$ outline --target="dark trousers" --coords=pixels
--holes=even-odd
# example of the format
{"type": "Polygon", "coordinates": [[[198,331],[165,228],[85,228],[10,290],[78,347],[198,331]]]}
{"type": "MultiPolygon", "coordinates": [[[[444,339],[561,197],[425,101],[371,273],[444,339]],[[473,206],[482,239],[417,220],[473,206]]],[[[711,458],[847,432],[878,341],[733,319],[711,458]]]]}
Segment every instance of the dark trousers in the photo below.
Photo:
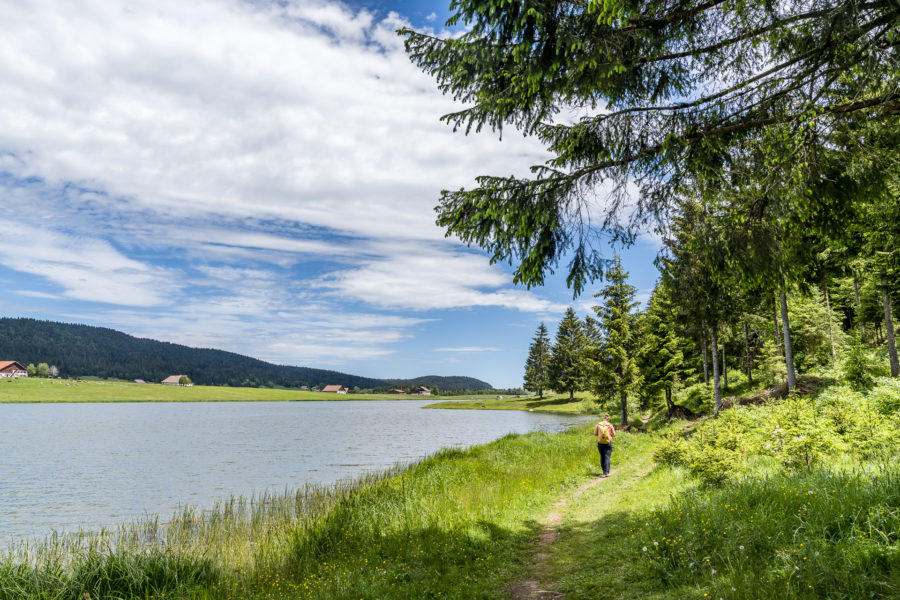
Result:
{"type": "Polygon", "coordinates": [[[601,456],[601,465],[604,475],[608,475],[610,470],[611,455],[613,447],[611,443],[607,444],[603,444],[598,442],[597,446],[599,452],[601,456]]]}

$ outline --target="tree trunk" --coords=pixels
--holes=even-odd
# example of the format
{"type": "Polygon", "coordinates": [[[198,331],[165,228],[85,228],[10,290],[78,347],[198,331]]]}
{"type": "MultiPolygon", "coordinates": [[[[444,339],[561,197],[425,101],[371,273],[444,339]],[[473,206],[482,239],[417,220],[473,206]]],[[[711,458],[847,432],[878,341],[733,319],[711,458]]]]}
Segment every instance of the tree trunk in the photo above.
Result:
{"type": "Polygon", "coordinates": [[[752,377],[752,358],[750,352],[749,326],[746,320],[744,320],[745,343],[746,361],[746,370],[748,381],[749,386],[752,386],[753,382],[752,377]]]}
{"type": "Polygon", "coordinates": [[[709,386],[710,379],[709,378],[709,370],[708,361],[707,344],[701,337],[702,354],[704,377],[704,382],[706,386],[709,386]]]}
{"type": "Polygon", "coordinates": [[[827,313],[829,337],[830,341],[830,350],[832,358],[836,357],[835,343],[834,343],[832,311],[830,305],[830,299],[828,289],[827,282],[823,281],[823,286],[824,296],[827,313]]]}
{"type": "Polygon", "coordinates": [[[620,392],[621,418],[621,425],[624,426],[628,425],[627,406],[627,392],[620,392]]]}
{"type": "Polygon", "coordinates": [[[672,392],[671,387],[665,387],[665,396],[667,407],[667,411],[670,415],[673,407],[672,396],[672,392]]]}
{"type": "Polygon", "coordinates": [[[720,375],[719,370],[719,365],[717,353],[717,343],[715,325],[710,330],[711,345],[712,351],[713,374],[714,388],[715,410],[716,417],[719,413],[721,404],[720,375]]]}
{"type": "Polygon", "coordinates": [[[778,313],[778,298],[776,295],[775,303],[773,306],[773,313],[775,337],[776,346],[778,349],[780,355],[784,358],[784,349],[782,340],[781,329],[779,324],[778,313]]]}
{"type": "Polygon", "coordinates": [[[856,307],[856,319],[860,335],[860,342],[864,343],[864,326],[862,320],[862,311],[859,290],[858,274],[854,268],[853,273],[853,278],[856,307]]]}
{"type": "Polygon", "coordinates": [[[723,387],[727,392],[728,386],[728,374],[727,370],[726,349],[726,345],[725,340],[723,335],[722,344],[722,363],[723,383],[723,387]]]}
{"type": "Polygon", "coordinates": [[[882,295],[885,317],[885,334],[887,341],[890,361],[891,375],[893,377],[900,375],[900,362],[898,362],[898,357],[892,315],[891,299],[889,293],[886,272],[882,269],[881,276],[882,295]]]}
{"type": "Polygon", "coordinates": [[[786,295],[783,289],[780,293],[781,314],[782,318],[783,328],[785,359],[787,374],[788,391],[793,392],[796,386],[796,374],[794,368],[790,332],[786,295]]]}
{"type": "Polygon", "coordinates": [[[573,401],[574,399],[574,390],[570,390],[570,401],[573,401]]]}

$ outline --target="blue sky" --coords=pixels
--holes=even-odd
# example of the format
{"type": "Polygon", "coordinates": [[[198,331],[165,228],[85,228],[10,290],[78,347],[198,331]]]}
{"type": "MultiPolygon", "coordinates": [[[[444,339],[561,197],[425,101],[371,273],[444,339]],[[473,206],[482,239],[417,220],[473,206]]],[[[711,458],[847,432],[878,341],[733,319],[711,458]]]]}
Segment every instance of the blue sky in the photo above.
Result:
{"type": "MultiPolygon", "coordinates": [[[[542,288],[529,290],[513,285],[510,269],[442,234],[433,211],[441,189],[470,185],[479,174],[521,174],[547,158],[537,141],[513,135],[453,133],[438,117],[459,107],[437,91],[433,81],[410,64],[394,31],[407,24],[440,32],[447,6],[439,2],[372,0],[347,4],[325,1],[158,0],[124,3],[83,0],[75,2],[3,2],[0,51],[0,186],[8,213],[0,224],[1,314],[107,326],[135,335],[190,345],[221,348],[278,363],[328,368],[373,377],[410,377],[429,374],[477,376],[499,387],[520,385],[529,340],[541,320],[553,331],[566,306],[574,304],[583,315],[590,307],[592,290],[574,301],[559,275],[542,288]]],[[[652,262],[658,243],[649,235],[622,255],[643,300],[658,276],[652,262]]]]}

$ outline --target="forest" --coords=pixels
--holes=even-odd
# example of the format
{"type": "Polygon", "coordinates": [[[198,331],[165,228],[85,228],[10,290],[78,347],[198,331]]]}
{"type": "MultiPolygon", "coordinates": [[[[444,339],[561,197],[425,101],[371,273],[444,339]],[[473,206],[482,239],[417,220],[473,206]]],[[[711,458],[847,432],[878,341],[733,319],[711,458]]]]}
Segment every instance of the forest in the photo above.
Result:
{"type": "Polygon", "coordinates": [[[369,378],[327,370],[274,364],[238,354],[215,349],[193,347],[131,336],[113,329],[30,319],[1,318],[0,323],[0,355],[25,364],[46,365],[48,376],[54,367],[58,375],[65,377],[92,377],[130,380],[139,378],[156,384],[172,374],[185,374],[197,385],[224,385],[238,387],[279,387],[296,388],[340,384],[353,388],[364,389],[425,386],[438,386],[440,390],[482,390],[491,388],[490,384],[470,377],[456,377],[426,376],[410,380],[369,378]]]}

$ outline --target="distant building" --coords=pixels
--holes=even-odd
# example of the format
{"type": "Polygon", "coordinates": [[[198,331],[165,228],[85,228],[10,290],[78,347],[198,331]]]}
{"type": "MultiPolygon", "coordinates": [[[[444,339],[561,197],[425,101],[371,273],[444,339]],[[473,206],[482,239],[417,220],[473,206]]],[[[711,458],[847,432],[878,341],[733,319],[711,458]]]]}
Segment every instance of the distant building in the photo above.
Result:
{"type": "Polygon", "coordinates": [[[406,392],[404,390],[400,389],[394,389],[389,392],[391,394],[406,394],[406,392]]]}
{"type": "Polygon", "coordinates": [[[305,385],[302,386],[301,385],[299,389],[303,391],[307,391],[309,390],[309,386],[305,385]]]}
{"type": "Polygon", "coordinates": [[[418,386],[411,391],[412,394],[419,395],[429,396],[432,394],[431,390],[424,386],[418,386]]]}
{"type": "Polygon", "coordinates": [[[0,377],[27,377],[28,375],[27,368],[16,361],[5,361],[0,363],[0,377]]]}
{"type": "Polygon", "coordinates": [[[322,393],[323,392],[342,394],[347,394],[349,390],[348,388],[341,385],[327,385],[322,389],[322,393]]]}
{"type": "Polygon", "coordinates": [[[146,381],[142,379],[134,379],[133,382],[135,383],[142,384],[146,383],[146,381]]]}
{"type": "Polygon", "coordinates": [[[182,377],[187,377],[184,375],[173,375],[164,379],[161,383],[164,385],[177,385],[192,386],[192,383],[185,384],[181,384],[180,381],[182,377]]]}

